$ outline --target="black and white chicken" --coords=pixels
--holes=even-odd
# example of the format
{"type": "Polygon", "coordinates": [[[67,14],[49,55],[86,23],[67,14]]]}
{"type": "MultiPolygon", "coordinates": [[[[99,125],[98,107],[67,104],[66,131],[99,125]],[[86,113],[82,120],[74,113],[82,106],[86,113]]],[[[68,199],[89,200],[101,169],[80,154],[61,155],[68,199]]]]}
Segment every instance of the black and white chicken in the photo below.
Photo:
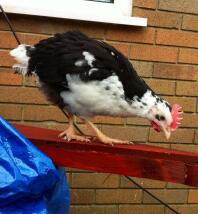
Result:
{"type": "Polygon", "coordinates": [[[124,117],[137,116],[145,118],[151,121],[152,127],[157,131],[163,131],[167,139],[170,137],[172,131],[176,129],[179,123],[181,111],[181,107],[175,104],[172,108],[169,103],[154,93],[150,87],[138,76],[132,65],[125,56],[107,43],[92,39],[79,32],[68,32],[57,34],[53,37],[41,41],[37,44],[30,46],[22,44],[9,53],[19,62],[13,66],[15,71],[24,75],[28,75],[35,74],[38,78],[40,88],[51,102],[59,106],[63,110],[67,110],[69,117],[69,127],[59,136],[69,140],[73,139],[83,141],[87,141],[87,137],[76,134],[73,123],[74,115],[84,120],[102,143],[108,144],[121,143],[128,143],[128,141],[113,139],[103,134],[89,119],[94,116],[99,115],[106,115],[116,117],[124,117]]]}

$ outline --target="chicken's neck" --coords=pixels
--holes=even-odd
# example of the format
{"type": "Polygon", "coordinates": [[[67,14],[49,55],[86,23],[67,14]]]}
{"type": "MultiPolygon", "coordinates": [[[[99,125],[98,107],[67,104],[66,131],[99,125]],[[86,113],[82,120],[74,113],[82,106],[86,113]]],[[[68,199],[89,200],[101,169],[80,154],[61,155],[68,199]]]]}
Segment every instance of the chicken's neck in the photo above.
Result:
{"type": "Polygon", "coordinates": [[[165,101],[153,92],[151,90],[147,90],[143,95],[142,97],[135,96],[130,102],[130,107],[131,105],[132,110],[136,116],[145,117],[147,118],[148,113],[152,107],[159,104],[159,103],[163,103],[167,102],[165,101]]]}

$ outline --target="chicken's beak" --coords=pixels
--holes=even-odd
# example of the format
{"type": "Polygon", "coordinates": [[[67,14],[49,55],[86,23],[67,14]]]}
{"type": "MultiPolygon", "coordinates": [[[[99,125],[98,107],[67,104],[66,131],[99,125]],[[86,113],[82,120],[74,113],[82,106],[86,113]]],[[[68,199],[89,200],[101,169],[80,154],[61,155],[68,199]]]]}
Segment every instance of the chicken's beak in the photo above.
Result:
{"type": "Polygon", "coordinates": [[[170,128],[166,128],[162,126],[163,127],[161,127],[164,133],[167,140],[169,140],[170,136],[171,136],[171,132],[170,128]]]}

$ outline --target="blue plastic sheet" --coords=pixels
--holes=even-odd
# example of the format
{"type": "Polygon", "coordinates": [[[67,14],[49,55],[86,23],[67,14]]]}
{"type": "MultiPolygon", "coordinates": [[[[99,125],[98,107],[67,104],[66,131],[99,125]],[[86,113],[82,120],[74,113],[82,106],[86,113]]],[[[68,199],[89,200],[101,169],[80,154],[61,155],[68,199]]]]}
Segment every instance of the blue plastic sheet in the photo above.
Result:
{"type": "Polygon", "coordinates": [[[47,209],[50,214],[69,214],[69,209],[70,199],[69,188],[67,184],[65,170],[63,167],[59,167],[58,170],[60,175],[60,179],[59,182],[56,183],[55,187],[51,190],[50,190],[45,194],[44,198],[46,206],[47,209]]]}
{"type": "Polygon", "coordinates": [[[14,128],[2,118],[0,116],[0,214],[65,214],[69,213],[69,190],[66,181],[65,172],[63,168],[59,168],[58,172],[50,159],[38,149],[28,140],[14,128]]]}

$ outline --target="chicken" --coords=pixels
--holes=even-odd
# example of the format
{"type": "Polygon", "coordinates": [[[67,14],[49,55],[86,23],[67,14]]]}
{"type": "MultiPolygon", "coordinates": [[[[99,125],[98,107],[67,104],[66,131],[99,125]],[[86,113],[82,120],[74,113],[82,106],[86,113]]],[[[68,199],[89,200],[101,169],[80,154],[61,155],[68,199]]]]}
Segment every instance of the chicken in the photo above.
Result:
{"type": "Polygon", "coordinates": [[[73,140],[88,141],[87,137],[78,135],[75,130],[74,125],[74,115],[84,120],[100,142],[107,144],[113,144],[117,143],[122,144],[130,142],[117,139],[113,139],[103,134],[89,119],[97,115],[120,117],[124,117],[137,116],[145,118],[151,121],[152,127],[157,131],[163,131],[167,139],[170,137],[172,131],[176,129],[181,119],[181,107],[176,104],[171,107],[169,103],[157,95],[137,74],[131,63],[118,51],[107,43],[95,40],[88,37],[80,32],[73,31],[54,35],[56,36],[41,41],[37,44],[30,46],[22,44],[9,53],[19,62],[13,66],[14,70],[18,73],[25,75],[35,74],[38,79],[40,88],[49,100],[63,110],[68,112],[69,118],[69,127],[59,136],[68,140],[73,140]]]}

